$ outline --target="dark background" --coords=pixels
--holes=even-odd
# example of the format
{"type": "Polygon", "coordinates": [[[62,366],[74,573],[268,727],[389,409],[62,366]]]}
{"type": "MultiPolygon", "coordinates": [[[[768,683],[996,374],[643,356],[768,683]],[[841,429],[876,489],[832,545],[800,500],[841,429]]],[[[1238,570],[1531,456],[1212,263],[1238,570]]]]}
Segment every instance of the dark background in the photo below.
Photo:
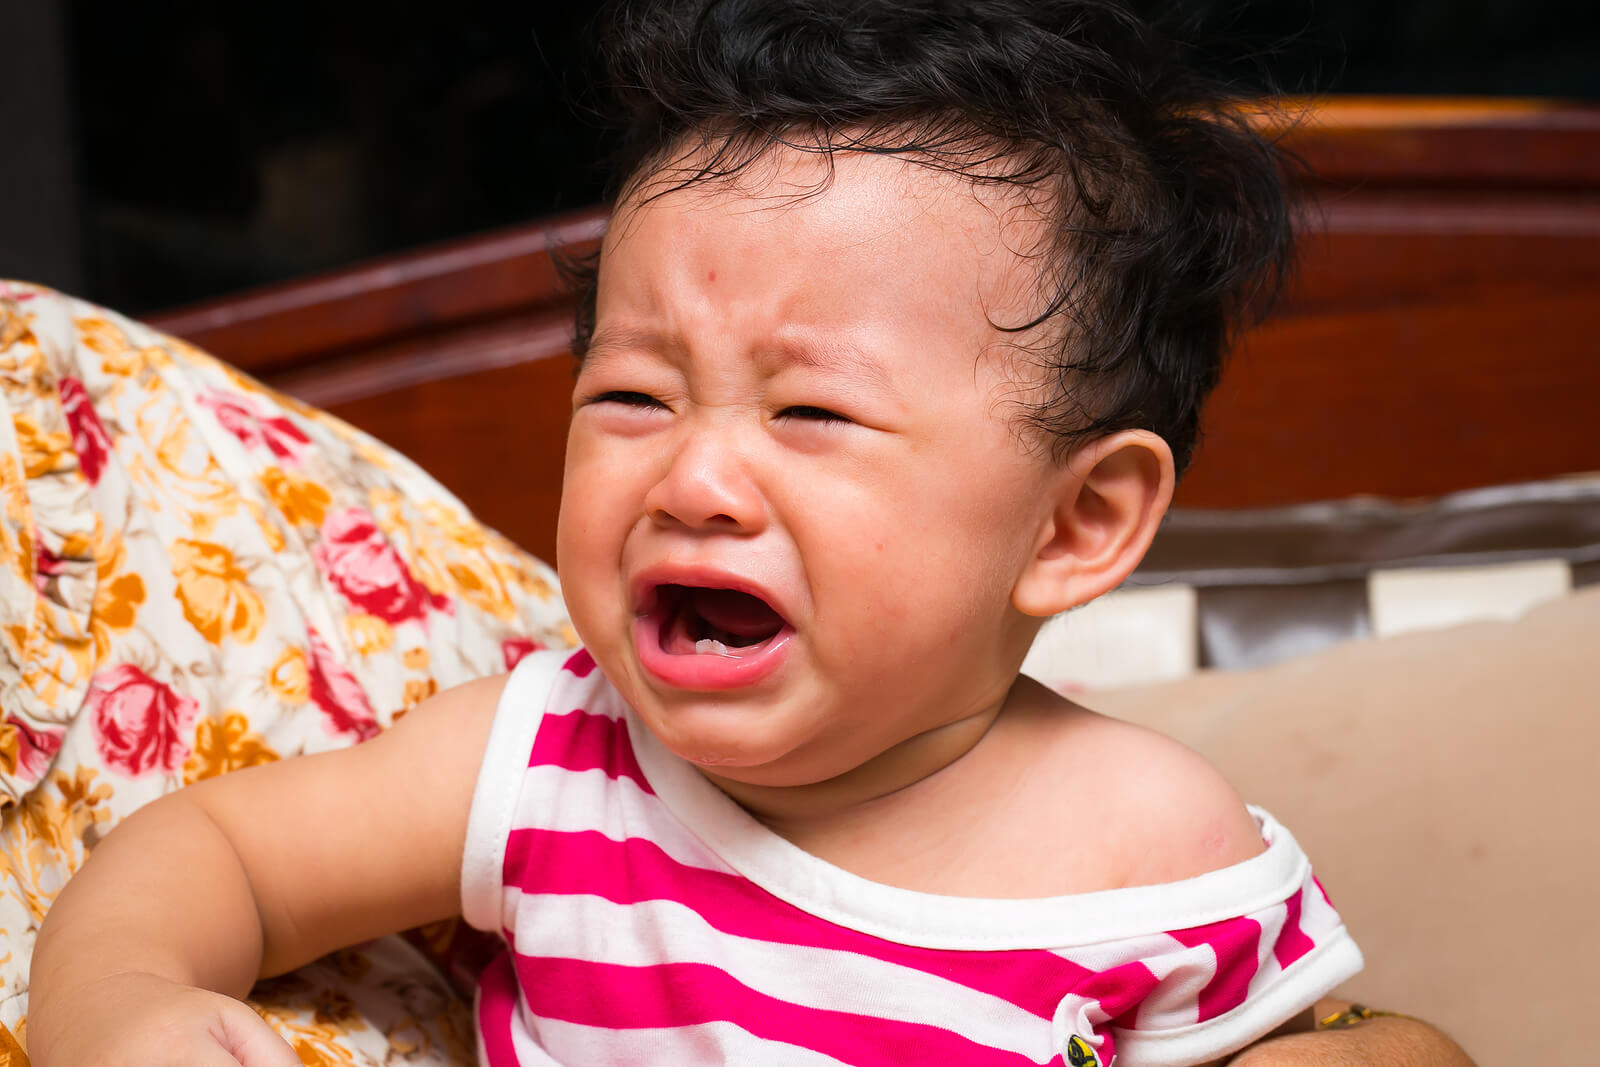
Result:
{"type": "MultiPolygon", "coordinates": [[[[446,5],[348,0],[147,0],[0,0],[0,98],[9,102],[0,136],[0,274],[45,281],[136,314],[596,203],[604,184],[605,136],[593,114],[592,5],[466,0],[446,5]]],[[[1287,0],[1175,4],[1146,2],[1141,10],[1185,23],[1202,42],[1202,60],[1245,87],[1316,93],[1523,95],[1600,99],[1600,5],[1578,0],[1287,0]]]]}

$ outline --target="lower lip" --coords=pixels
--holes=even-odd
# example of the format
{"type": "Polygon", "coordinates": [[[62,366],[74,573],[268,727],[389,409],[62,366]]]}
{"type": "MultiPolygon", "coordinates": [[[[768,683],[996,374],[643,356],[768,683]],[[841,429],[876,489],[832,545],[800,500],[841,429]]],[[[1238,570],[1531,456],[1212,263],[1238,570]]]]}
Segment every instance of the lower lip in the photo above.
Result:
{"type": "Polygon", "coordinates": [[[637,617],[632,628],[637,656],[644,669],[661,682],[674,688],[695,691],[725,691],[753,685],[767,678],[781,666],[786,657],[792,630],[786,628],[770,639],[738,655],[704,654],[670,654],[661,647],[660,616],[654,613],[637,617]]]}

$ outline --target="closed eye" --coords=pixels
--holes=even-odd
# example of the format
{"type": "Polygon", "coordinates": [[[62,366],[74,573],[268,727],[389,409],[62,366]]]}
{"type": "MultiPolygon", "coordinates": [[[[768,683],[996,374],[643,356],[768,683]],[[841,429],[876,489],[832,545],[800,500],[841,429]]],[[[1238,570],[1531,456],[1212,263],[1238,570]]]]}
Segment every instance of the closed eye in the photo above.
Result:
{"type": "Polygon", "coordinates": [[[848,423],[854,421],[847,417],[825,408],[809,405],[793,405],[779,412],[779,418],[821,422],[842,423],[848,423]]]}
{"type": "Polygon", "coordinates": [[[609,390],[594,395],[587,399],[587,404],[616,403],[631,407],[650,408],[665,406],[658,399],[642,392],[619,390],[609,390]]]}

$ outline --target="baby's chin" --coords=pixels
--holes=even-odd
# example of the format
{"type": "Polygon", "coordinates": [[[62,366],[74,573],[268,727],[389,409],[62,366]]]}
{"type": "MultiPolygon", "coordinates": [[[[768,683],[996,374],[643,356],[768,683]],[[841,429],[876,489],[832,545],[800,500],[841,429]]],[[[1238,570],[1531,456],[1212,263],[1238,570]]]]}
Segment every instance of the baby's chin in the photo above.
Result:
{"type": "Polygon", "coordinates": [[[850,768],[830,768],[814,743],[817,724],[788,718],[776,709],[749,706],[707,705],[666,709],[633,705],[645,725],[666,750],[714,779],[756,787],[783,788],[816,784],[850,768]]]}
{"type": "Polygon", "coordinates": [[[701,706],[671,709],[650,708],[639,711],[646,725],[668,751],[691,764],[735,776],[741,771],[758,772],[763,768],[786,760],[800,744],[779,724],[772,722],[773,712],[745,706],[701,706]]]}

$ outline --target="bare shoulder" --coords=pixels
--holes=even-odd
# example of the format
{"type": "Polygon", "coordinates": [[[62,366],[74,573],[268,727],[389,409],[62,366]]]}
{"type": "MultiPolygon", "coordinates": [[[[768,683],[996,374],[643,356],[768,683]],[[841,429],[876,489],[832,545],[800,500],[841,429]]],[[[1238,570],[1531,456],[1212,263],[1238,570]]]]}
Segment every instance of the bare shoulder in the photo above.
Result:
{"type": "Polygon", "coordinates": [[[466,683],[437,694],[396,718],[391,728],[362,744],[278,762],[199,783],[184,792],[191,797],[218,795],[217,806],[227,807],[229,794],[251,794],[276,789],[287,807],[313,806],[308,798],[322,792],[342,794],[348,799],[366,797],[365,786],[386,786],[377,796],[387,807],[420,790],[392,790],[399,781],[432,788],[432,794],[458,792],[463,780],[469,781],[476,773],[507,676],[496,676],[466,683]]]}
{"type": "Polygon", "coordinates": [[[1259,827],[1230,783],[1204,758],[1174,739],[1148,728],[1092,712],[1032,682],[1020,695],[1026,707],[1035,760],[1070,773],[1044,776],[1045,788],[1059,790],[1053,799],[1056,810],[1072,810],[1086,817],[1072,820],[1092,835],[1090,842],[1109,861],[1104,875],[1110,886],[1157,884],[1191,877],[1238,863],[1263,851],[1259,827]]]}
{"type": "Polygon", "coordinates": [[[396,721],[390,730],[376,739],[392,747],[419,745],[436,756],[449,755],[472,760],[475,769],[484,749],[493,719],[509,675],[499,675],[468,682],[436,694],[396,721]]]}
{"type": "Polygon", "coordinates": [[[464,837],[473,792],[507,676],[502,675],[471,681],[434,695],[398,719],[385,733],[348,751],[347,763],[339,772],[346,793],[366,788],[384,797],[387,810],[417,831],[425,828],[440,837],[448,851],[457,852],[464,837]]]}

